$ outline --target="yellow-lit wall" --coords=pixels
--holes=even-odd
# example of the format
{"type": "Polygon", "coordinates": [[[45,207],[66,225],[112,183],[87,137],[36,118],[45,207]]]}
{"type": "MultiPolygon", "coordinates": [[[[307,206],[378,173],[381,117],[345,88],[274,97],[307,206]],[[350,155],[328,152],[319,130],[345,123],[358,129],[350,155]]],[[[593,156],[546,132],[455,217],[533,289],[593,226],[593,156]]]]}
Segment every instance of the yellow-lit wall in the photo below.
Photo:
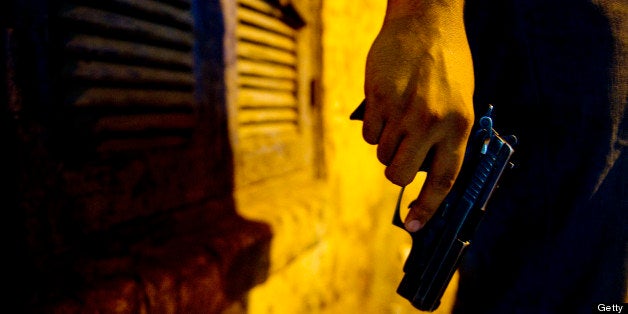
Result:
{"type": "MultiPolygon", "coordinates": [[[[253,289],[248,300],[248,313],[417,313],[406,300],[396,295],[395,290],[402,276],[402,266],[409,247],[409,235],[391,225],[392,211],[399,188],[386,181],[383,174],[384,168],[376,160],[375,147],[365,143],[361,136],[361,123],[349,120],[348,116],[363,98],[364,66],[367,52],[381,25],[386,4],[385,0],[334,0],[323,2],[322,59],[323,125],[326,177],[313,185],[300,188],[298,178],[294,179],[294,184],[278,186],[280,199],[251,194],[238,195],[238,199],[255,199],[267,205],[267,209],[248,215],[269,222],[273,228],[274,236],[271,251],[270,277],[265,283],[253,289]],[[294,204],[292,194],[306,195],[309,202],[294,204]],[[278,215],[274,213],[281,207],[291,207],[288,213],[278,215]]],[[[449,304],[445,303],[438,312],[449,312],[449,304]]]]}

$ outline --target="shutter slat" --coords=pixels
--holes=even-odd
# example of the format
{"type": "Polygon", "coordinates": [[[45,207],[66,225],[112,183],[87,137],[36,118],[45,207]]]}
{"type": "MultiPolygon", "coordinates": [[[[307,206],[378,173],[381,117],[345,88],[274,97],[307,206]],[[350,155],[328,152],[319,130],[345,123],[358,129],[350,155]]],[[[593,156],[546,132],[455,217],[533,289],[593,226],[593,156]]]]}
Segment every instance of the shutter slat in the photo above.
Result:
{"type": "Polygon", "coordinates": [[[239,8],[237,14],[237,18],[243,23],[251,24],[268,30],[273,31],[288,37],[293,38],[295,35],[295,30],[277,19],[261,13],[256,11],[245,8],[239,8]]]}
{"type": "Polygon", "coordinates": [[[285,50],[274,49],[256,44],[253,44],[245,42],[240,42],[237,47],[237,51],[238,57],[240,57],[251,60],[267,61],[269,62],[288,65],[292,65],[296,64],[296,56],[292,53],[284,51],[285,50]]]}
{"type": "Polygon", "coordinates": [[[193,24],[193,18],[187,13],[187,9],[183,10],[163,3],[149,0],[107,0],[113,3],[121,4],[127,7],[133,8],[144,13],[160,20],[165,23],[172,22],[185,25],[191,29],[193,24]]]}
{"type": "Polygon", "coordinates": [[[238,94],[238,101],[240,108],[253,107],[291,107],[296,109],[297,106],[295,97],[293,93],[287,92],[263,90],[257,90],[242,88],[238,94]]]}
{"type": "Polygon", "coordinates": [[[166,108],[176,108],[178,107],[191,109],[195,107],[195,99],[191,92],[171,91],[110,88],[92,88],[80,92],[76,95],[69,94],[66,102],[72,105],[85,108],[94,107],[132,107],[136,106],[166,108]]]}
{"type": "Polygon", "coordinates": [[[101,117],[94,126],[94,131],[97,133],[103,132],[120,131],[130,132],[128,131],[143,131],[161,129],[190,129],[194,127],[196,121],[193,115],[186,114],[147,114],[143,115],[114,116],[110,117],[101,117]]]}
{"type": "Polygon", "coordinates": [[[262,76],[274,78],[289,79],[293,80],[297,78],[297,74],[295,69],[287,66],[255,62],[247,60],[239,60],[237,65],[237,69],[240,74],[247,74],[257,76],[262,76]]]}
{"type": "Polygon", "coordinates": [[[254,110],[243,110],[239,113],[238,117],[238,121],[240,125],[247,124],[258,124],[295,123],[295,125],[298,118],[296,111],[291,108],[272,108],[274,109],[254,110]]]}
{"type": "Polygon", "coordinates": [[[261,133],[269,137],[276,137],[280,138],[287,134],[288,135],[292,135],[298,133],[298,126],[293,123],[275,123],[273,124],[247,124],[239,126],[239,136],[242,138],[248,138],[259,137],[261,133]]]}
{"type": "Polygon", "coordinates": [[[114,13],[86,7],[73,7],[61,13],[61,16],[69,21],[80,22],[88,26],[97,28],[101,32],[105,34],[113,32],[127,36],[136,36],[138,40],[149,40],[178,45],[191,49],[193,42],[193,35],[189,32],[182,31],[178,29],[148,22],[114,13]]]}
{"type": "Polygon", "coordinates": [[[273,90],[277,90],[291,92],[296,92],[296,84],[295,80],[285,79],[265,78],[261,79],[258,77],[252,76],[240,75],[237,80],[238,86],[245,88],[253,88],[273,90]]]}
{"type": "Polygon", "coordinates": [[[256,10],[257,11],[262,12],[268,15],[272,16],[277,17],[281,16],[281,11],[277,8],[266,2],[262,0],[238,0],[238,3],[242,6],[244,6],[252,8],[256,10]]]}
{"type": "Polygon", "coordinates": [[[194,78],[191,72],[181,72],[133,66],[104,63],[102,62],[89,62],[81,61],[76,64],[76,68],[72,69],[69,75],[76,79],[113,82],[129,84],[158,84],[174,86],[185,86],[192,87],[194,83],[194,78]]]}
{"type": "Polygon", "coordinates": [[[275,33],[264,30],[260,28],[247,25],[240,24],[236,30],[236,36],[241,40],[258,43],[272,47],[274,47],[288,51],[294,52],[296,50],[296,46],[295,41],[291,39],[284,36],[279,35],[275,33]]]}
{"type": "Polygon", "coordinates": [[[65,46],[65,50],[81,57],[90,59],[99,58],[127,61],[133,61],[143,63],[149,63],[171,67],[177,67],[191,70],[193,65],[191,53],[158,47],[120,40],[110,39],[94,36],[78,34],[68,35],[69,39],[65,46]]]}

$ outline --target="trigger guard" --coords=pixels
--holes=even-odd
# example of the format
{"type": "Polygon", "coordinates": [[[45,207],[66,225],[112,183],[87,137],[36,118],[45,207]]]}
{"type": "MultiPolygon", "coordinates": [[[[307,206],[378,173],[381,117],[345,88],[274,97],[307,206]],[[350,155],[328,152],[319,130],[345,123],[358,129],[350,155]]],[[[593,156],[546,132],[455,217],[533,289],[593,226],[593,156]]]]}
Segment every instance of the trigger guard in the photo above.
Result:
{"type": "Polygon", "coordinates": [[[402,229],[406,230],[401,217],[400,210],[401,203],[402,197],[405,189],[405,185],[404,187],[402,187],[399,193],[399,194],[395,208],[392,224],[402,229]]]}

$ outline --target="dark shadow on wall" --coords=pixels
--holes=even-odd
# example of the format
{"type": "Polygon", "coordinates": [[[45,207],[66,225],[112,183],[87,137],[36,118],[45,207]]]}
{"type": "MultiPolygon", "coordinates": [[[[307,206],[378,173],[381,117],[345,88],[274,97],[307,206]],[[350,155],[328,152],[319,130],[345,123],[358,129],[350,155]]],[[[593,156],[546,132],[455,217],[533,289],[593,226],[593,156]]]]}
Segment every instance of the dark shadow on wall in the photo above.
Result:
{"type": "Polygon", "coordinates": [[[163,1],[159,7],[124,8],[105,1],[85,2],[40,0],[3,2],[0,40],[2,117],[2,138],[5,149],[2,180],[4,184],[2,202],[5,212],[2,227],[11,303],[27,312],[75,313],[96,312],[136,313],[140,312],[217,313],[238,303],[245,304],[245,292],[267,278],[271,231],[269,225],[244,219],[236,213],[233,197],[233,170],[225,100],[222,14],[219,1],[163,1]],[[165,85],[125,83],[116,79],[134,75],[152,82],[156,79],[145,74],[175,71],[183,80],[192,77],[192,87],[169,90],[163,87],[183,85],[173,79],[165,85]],[[168,31],[148,40],[142,35],[152,28],[177,32],[188,28],[190,47],[170,46],[168,31]],[[181,60],[165,60],[160,52],[188,56],[192,61],[189,68],[172,66],[181,60]],[[98,132],[104,128],[123,135],[103,140],[98,132]],[[179,98],[160,98],[165,94],[191,99],[182,106],[179,98]],[[85,66],[96,71],[87,71],[76,77],[76,69],[85,66]],[[137,32],[136,42],[131,35],[120,36],[125,30],[137,32]],[[187,129],[183,138],[177,138],[181,124],[187,129]],[[77,101],[88,96],[91,102],[83,105],[77,101]],[[90,119],[82,119],[88,111],[90,119]]]}

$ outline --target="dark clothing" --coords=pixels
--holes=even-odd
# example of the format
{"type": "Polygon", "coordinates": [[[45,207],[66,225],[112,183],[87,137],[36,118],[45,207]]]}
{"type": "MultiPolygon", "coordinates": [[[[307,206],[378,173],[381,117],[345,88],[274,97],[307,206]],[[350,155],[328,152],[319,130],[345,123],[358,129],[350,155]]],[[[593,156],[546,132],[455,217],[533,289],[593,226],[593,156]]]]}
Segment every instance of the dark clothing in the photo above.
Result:
{"type": "Polygon", "coordinates": [[[626,284],[627,202],[624,195],[626,168],[624,120],[628,89],[628,1],[597,1],[597,6],[585,0],[468,0],[465,14],[468,36],[472,51],[476,76],[476,116],[485,113],[488,104],[494,104],[495,127],[504,135],[515,134],[519,140],[514,157],[517,167],[508,173],[487,208],[488,212],[460,269],[460,281],[455,313],[589,313],[600,303],[623,302],[626,284]]]}

